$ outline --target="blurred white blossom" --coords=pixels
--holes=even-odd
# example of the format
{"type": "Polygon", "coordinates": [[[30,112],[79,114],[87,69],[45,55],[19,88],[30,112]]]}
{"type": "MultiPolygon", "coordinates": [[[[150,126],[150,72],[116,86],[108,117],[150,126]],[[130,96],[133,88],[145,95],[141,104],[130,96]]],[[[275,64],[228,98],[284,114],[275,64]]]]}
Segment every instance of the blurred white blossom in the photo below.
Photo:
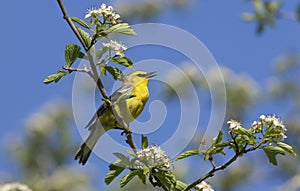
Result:
{"type": "Polygon", "coordinates": [[[8,183],[1,185],[0,186],[0,191],[32,191],[27,185],[16,182],[11,182],[13,183],[8,183]]]}
{"type": "Polygon", "coordinates": [[[204,181],[201,182],[201,183],[195,186],[195,189],[198,191],[214,191],[214,190],[211,185],[204,181]]]}

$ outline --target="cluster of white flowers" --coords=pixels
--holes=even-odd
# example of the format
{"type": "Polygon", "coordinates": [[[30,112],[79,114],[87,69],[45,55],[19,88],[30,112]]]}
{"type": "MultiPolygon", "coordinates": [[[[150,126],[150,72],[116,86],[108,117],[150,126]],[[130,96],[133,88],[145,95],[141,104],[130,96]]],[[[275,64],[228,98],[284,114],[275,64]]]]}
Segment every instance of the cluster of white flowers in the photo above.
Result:
{"type": "Polygon", "coordinates": [[[257,133],[262,132],[263,129],[261,128],[263,127],[261,121],[257,122],[258,121],[254,121],[252,124],[252,128],[251,129],[253,133],[257,133]]]}
{"type": "Polygon", "coordinates": [[[108,48],[110,50],[114,51],[116,56],[122,57],[126,56],[125,55],[124,51],[128,48],[127,47],[120,43],[114,40],[110,40],[110,41],[106,43],[102,43],[103,45],[104,46],[108,48]]]}
{"type": "Polygon", "coordinates": [[[214,191],[214,190],[211,185],[204,181],[201,182],[201,183],[195,186],[195,190],[200,191],[214,191]]]}
{"type": "Polygon", "coordinates": [[[99,8],[95,7],[89,8],[87,11],[86,16],[85,14],[85,19],[92,18],[90,17],[95,18],[99,16],[103,16],[102,17],[107,19],[108,18],[113,23],[111,24],[115,24],[119,23],[120,17],[120,15],[115,12],[112,6],[107,6],[106,4],[102,4],[99,8]]]}
{"type": "Polygon", "coordinates": [[[166,154],[164,150],[157,146],[149,146],[151,147],[138,151],[137,150],[136,156],[137,154],[137,159],[134,164],[134,167],[138,169],[142,169],[145,166],[152,168],[155,167],[164,167],[162,168],[170,169],[170,161],[171,161],[167,155],[166,154]]]}
{"type": "Polygon", "coordinates": [[[14,182],[10,183],[8,183],[6,184],[0,185],[0,190],[3,191],[32,191],[28,186],[20,183],[14,182]]]}
{"type": "Polygon", "coordinates": [[[232,119],[226,123],[229,124],[229,129],[231,130],[235,130],[241,127],[241,123],[235,120],[232,119]]]}
{"type": "Polygon", "coordinates": [[[274,127],[275,127],[275,129],[279,135],[277,138],[282,139],[282,140],[286,138],[288,137],[285,134],[287,130],[285,126],[284,124],[283,126],[283,121],[278,117],[274,115],[273,116],[269,115],[265,116],[266,115],[261,115],[259,118],[262,125],[266,126],[267,128],[274,127]]]}

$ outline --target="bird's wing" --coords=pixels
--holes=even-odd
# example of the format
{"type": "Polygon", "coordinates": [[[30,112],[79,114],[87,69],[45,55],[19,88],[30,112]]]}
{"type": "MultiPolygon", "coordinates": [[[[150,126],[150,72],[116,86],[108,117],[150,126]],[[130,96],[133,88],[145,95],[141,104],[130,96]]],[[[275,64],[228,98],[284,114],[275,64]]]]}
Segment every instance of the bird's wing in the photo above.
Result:
{"type": "Polygon", "coordinates": [[[117,90],[111,95],[111,101],[113,102],[117,101],[120,96],[123,95],[131,93],[131,92],[133,89],[133,85],[124,85],[117,90]]]}
{"type": "MultiPolygon", "coordinates": [[[[110,98],[112,102],[116,101],[121,95],[128,94],[132,91],[133,87],[132,85],[124,85],[118,89],[112,94],[110,98]]],[[[92,117],[88,123],[88,124],[84,127],[89,129],[96,121],[102,113],[106,108],[105,104],[102,104],[95,113],[92,117]]]]}
{"type": "Polygon", "coordinates": [[[85,128],[89,128],[88,129],[93,125],[104,110],[106,109],[104,104],[102,104],[95,113],[92,117],[88,123],[85,127],[85,128]]]}

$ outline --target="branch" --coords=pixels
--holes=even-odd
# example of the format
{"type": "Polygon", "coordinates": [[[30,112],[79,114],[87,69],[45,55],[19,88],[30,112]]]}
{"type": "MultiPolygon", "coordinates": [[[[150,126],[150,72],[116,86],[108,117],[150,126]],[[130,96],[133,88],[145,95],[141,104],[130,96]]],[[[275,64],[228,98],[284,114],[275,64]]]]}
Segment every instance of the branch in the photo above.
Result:
{"type": "Polygon", "coordinates": [[[211,159],[210,157],[210,161],[213,167],[207,174],[200,178],[195,181],[186,187],[183,191],[188,191],[193,188],[198,184],[199,184],[203,181],[210,177],[213,177],[217,171],[223,170],[233,163],[235,161],[236,161],[239,156],[242,156],[242,154],[245,154],[251,151],[253,151],[257,149],[263,145],[267,141],[266,139],[262,139],[262,140],[259,144],[255,145],[252,147],[248,149],[245,149],[240,152],[236,152],[236,154],[228,161],[222,165],[218,166],[215,166],[215,164],[212,157],[211,159]]]}
{"type": "Polygon", "coordinates": [[[93,78],[97,85],[97,86],[101,93],[103,97],[104,98],[108,99],[109,97],[106,91],[100,78],[97,70],[92,56],[90,52],[89,53],[89,48],[81,36],[78,30],[72,21],[68,14],[67,10],[66,10],[62,1],[63,0],[57,0],[58,3],[61,10],[63,14],[63,17],[67,22],[72,30],[75,34],[78,39],[84,48],[87,54],[88,59],[90,63],[93,75],[93,78]]]}

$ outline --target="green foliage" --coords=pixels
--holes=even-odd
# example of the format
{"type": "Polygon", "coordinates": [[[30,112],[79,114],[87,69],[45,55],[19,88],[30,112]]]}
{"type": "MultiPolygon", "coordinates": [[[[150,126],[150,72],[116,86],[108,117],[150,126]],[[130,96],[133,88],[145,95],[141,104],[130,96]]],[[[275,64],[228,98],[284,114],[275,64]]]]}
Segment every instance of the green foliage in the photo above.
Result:
{"type": "Polygon", "coordinates": [[[115,25],[114,25],[109,28],[108,29],[103,32],[105,33],[117,33],[129,35],[138,35],[135,32],[128,23],[120,23],[115,25]]]}
{"type": "Polygon", "coordinates": [[[123,167],[122,160],[118,160],[113,163],[109,165],[109,169],[110,171],[106,174],[105,179],[105,183],[108,185],[109,184],[117,177],[122,173],[125,168],[123,167]]]}
{"type": "Polygon", "coordinates": [[[109,61],[116,63],[117,64],[119,64],[123,66],[127,67],[131,69],[134,69],[133,64],[133,63],[129,58],[125,57],[121,57],[117,58],[113,58],[109,61]]]}
{"type": "Polygon", "coordinates": [[[148,138],[146,136],[142,135],[141,136],[141,144],[142,142],[141,146],[142,144],[142,149],[146,149],[148,146],[148,138]]]}
{"type": "Polygon", "coordinates": [[[204,151],[200,150],[188,150],[182,153],[178,156],[177,156],[175,160],[178,161],[176,160],[180,160],[191,156],[200,155],[204,153],[204,151]]]}
{"type": "Polygon", "coordinates": [[[79,57],[80,51],[81,48],[78,45],[74,44],[67,44],[65,50],[65,58],[66,64],[68,67],[72,67],[71,66],[76,60],[79,57]]]}
{"type": "Polygon", "coordinates": [[[254,8],[254,13],[245,13],[242,15],[242,19],[245,21],[250,22],[257,22],[257,30],[256,28],[257,33],[262,33],[264,30],[266,26],[268,26],[273,27],[277,18],[279,15],[279,10],[281,6],[281,3],[278,1],[272,1],[272,2],[260,0],[252,0],[252,1],[254,8]]]}
{"type": "Polygon", "coordinates": [[[71,20],[74,22],[87,29],[92,29],[91,26],[89,26],[86,22],[81,19],[76,17],[72,17],[71,20]]]}
{"type": "Polygon", "coordinates": [[[124,78],[124,75],[122,71],[115,67],[109,66],[105,66],[103,70],[104,72],[107,71],[108,71],[115,80],[120,80],[121,82],[124,78]]]}
{"type": "Polygon", "coordinates": [[[280,148],[282,147],[270,146],[266,146],[262,147],[262,148],[266,154],[268,158],[270,163],[274,165],[277,165],[277,161],[276,157],[278,154],[283,155],[285,155],[284,149],[280,148]]]}
{"type": "Polygon", "coordinates": [[[48,84],[54,82],[56,83],[65,76],[67,75],[67,72],[63,71],[64,70],[59,70],[56,74],[52,74],[47,77],[43,82],[46,84],[48,84]]]}
{"type": "Polygon", "coordinates": [[[84,41],[84,42],[87,47],[90,47],[92,40],[92,39],[89,33],[88,33],[82,29],[78,27],[76,27],[81,37],[84,41]]]}

